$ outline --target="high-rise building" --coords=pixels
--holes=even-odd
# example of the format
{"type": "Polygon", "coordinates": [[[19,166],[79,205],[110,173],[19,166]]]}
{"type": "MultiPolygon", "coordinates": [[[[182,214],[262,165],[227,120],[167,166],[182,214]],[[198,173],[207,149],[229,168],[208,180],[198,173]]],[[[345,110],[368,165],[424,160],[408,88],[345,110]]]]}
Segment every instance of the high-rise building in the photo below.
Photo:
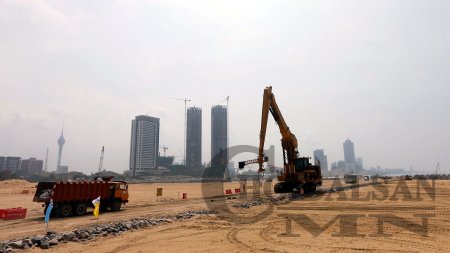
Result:
{"type": "Polygon", "coordinates": [[[332,173],[336,173],[336,171],[338,168],[337,162],[332,162],[330,166],[330,172],[332,173]]]}
{"type": "Polygon", "coordinates": [[[186,166],[189,168],[200,168],[202,165],[202,109],[195,107],[191,107],[187,109],[187,119],[186,142],[186,166]]]}
{"type": "Polygon", "coordinates": [[[340,160],[340,161],[337,162],[338,168],[341,172],[345,172],[347,168],[347,165],[345,161],[340,160]]]}
{"type": "Polygon", "coordinates": [[[58,143],[57,141],[59,147],[58,152],[58,157],[57,164],[56,173],[67,173],[68,168],[66,167],[68,166],[63,166],[61,165],[62,155],[63,147],[65,143],[65,139],[63,133],[64,128],[63,130],[62,128],[61,135],[58,139],[58,143]]]}
{"type": "Polygon", "coordinates": [[[26,171],[29,174],[38,174],[42,172],[43,166],[43,160],[38,160],[35,158],[31,158],[29,159],[23,159],[21,165],[21,169],[22,171],[26,171]]]}
{"type": "Polygon", "coordinates": [[[221,105],[217,105],[212,107],[211,112],[211,166],[218,168],[226,168],[228,163],[228,142],[227,115],[227,107],[221,105]]]}
{"type": "Polygon", "coordinates": [[[0,170],[6,169],[6,157],[2,156],[0,156],[0,170]]]}
{"type": "Polygon", "coordinates": [[[159,140],[160,118],[141,115],[135,118],[132,122],[131,132],[130,159],[129,167],[133,176],[143,174],[157,168],[157,160],[159,148],[159,140]]]}
{"type": "Polygon", "coordinates": [[[351,140],[347,139],[343,144],[344,152],[344,159],[345,163],[349,165],[354,167],[356,163],[355,155],[354,146],[353,142],[351,140]]]}
{"type": "Polygon", "coordinates": [[[15,171],[20,170],[21,166],[21,158],[19,157],[13,157],[9,156],[7,157],[0,157],[0,169],[15,171]]]}
{"type": "Polygon", "coordinates": [[[327,157],[324,153],[324,150],[322,149],[318,149],[313,151],[314,159],[315,166],[316,165],[318,165],[320,161],[320,164],[322,173],[327,173],[328,171],[328,166],[327,157]]]}
{"type": "Polygon", "coordinates": [[[361,170],[364,169],[363,165],[363,161],[361,157],[357,157],[359,158],[356,158],[356,166],[357,170],[361,170]]]}

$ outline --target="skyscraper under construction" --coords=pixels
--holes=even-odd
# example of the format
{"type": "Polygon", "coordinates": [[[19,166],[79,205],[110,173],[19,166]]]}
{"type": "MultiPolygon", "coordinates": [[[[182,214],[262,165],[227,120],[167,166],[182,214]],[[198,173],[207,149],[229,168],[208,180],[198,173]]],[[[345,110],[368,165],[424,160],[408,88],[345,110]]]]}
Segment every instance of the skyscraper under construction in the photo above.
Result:
{"type": "Polygon", "coordinates": [[[211,112],[211,166],[217,168],[226,168],[228,161],[228,128],[227,124],[228,118],[227,111],[227,107],[221,105],[217,105],[212,107],[211,112]]]}
{"type": "Polygon", "coordinates": [[[187,109],[186,148],[186,167],[191,168],[197,169],[201,167],[202,163],[202,109],[197,107],[191,107],[187,109]]]}

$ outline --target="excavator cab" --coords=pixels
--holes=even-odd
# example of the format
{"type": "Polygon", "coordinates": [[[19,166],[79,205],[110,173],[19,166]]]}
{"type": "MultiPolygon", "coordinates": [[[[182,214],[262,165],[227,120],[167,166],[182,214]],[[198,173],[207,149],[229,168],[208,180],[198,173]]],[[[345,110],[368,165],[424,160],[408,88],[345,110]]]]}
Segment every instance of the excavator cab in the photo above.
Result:
{"type": "Polygon", "coordinates": [[[301,158],[296,158],[294,162],[295,164],[295,168],[296,172],[302,172],[306,170],[310,166],[309,159],[308,157],[299,157],[301,158]]]}

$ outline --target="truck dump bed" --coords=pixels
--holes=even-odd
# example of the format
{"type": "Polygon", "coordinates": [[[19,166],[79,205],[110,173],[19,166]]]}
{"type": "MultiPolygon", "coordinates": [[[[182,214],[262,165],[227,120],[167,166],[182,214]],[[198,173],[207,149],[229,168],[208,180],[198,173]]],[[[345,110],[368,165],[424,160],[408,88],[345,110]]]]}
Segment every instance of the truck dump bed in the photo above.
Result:
{"type": "Polygon", "coordinates": [[[110,188],[111,182],[99,181],[79,181],[77,182],[38,182],[37,189],[33,201],[36,202],[49,202],[51,198],[56,203],[60,202],[77,201],[91,201],[96,198],[100,196],[101,198],[106,199],[110,197],[110,188]]]}

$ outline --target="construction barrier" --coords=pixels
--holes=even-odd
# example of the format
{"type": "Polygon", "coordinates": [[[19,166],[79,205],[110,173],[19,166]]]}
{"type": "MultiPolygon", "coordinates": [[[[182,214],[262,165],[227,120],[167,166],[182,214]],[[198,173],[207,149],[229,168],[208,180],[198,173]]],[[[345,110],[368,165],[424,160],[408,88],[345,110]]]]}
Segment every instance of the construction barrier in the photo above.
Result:
{"type": "Polygon", "coordinates": [[[156,196],[158,196],[156,197],[162,196],[163,190],[163,188],[157,188],[156,196]]]}
{"type": "Polygon", "coordinates": [[[187,193],[182,193],[182,199],[187,199],[187,193]]]}
{"type": "Polygon", "coordinates": [[[27,210],[28,209],[24,208],[19,207],[17,208],[5,209],[1,209],[0,212],[0,217],[4,220],[8,220],[21,219],[25,218],[27,210]]]}
{"type": "Polygon", "coordinates": [[[20,190],[16,190],[18,189],[11,191],[11,194],[34,194],[35,192],[35,190],[26,189],[20,190]]]}
{"type": "Polygon", "coordinates": [[[236,188],[235,191],[236,194],[241,192],[240,189],[241,188],[236,188]]]}
{"type": "Polygon", "coordinates": [[[225,192],[226,195],[231,195],[232,194],[232,190],[230,189],[226,189],[225,192]]]}

